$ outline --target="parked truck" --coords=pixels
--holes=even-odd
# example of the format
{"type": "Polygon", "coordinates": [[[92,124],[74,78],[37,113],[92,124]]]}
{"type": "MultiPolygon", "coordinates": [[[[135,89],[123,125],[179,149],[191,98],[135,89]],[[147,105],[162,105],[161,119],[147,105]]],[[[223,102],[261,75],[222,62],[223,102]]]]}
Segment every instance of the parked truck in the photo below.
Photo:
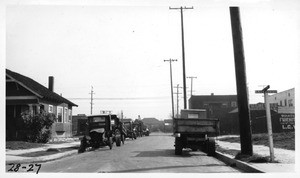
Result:
{"type": "Polygon", "coordinates": [[[173,130],[175,138],[175,155],[181,155],[183,148],[189,148],[195,151],[199,149],[205,152],[210,156],[215,156],[215,142],[214,138],[219,134],[219,119],[213,118],[207,118],[207,113],[205,109],[185,109],[181,111],[181,118],[173,118],[173,130]]]}

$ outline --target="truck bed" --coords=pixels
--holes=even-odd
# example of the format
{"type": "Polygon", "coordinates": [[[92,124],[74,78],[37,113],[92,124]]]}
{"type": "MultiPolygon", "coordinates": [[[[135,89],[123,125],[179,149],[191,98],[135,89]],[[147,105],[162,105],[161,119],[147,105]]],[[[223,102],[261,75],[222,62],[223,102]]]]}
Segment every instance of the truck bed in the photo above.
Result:
{"type": "Polygon", "coordinates": [[[210,136],[215,136],[219,134],[219,119],[212,118],[200,119],[192,119],[174,118],[173,122],[174,126],[174,133],[179,133],[198,134],[207,134],[210,136]]]}

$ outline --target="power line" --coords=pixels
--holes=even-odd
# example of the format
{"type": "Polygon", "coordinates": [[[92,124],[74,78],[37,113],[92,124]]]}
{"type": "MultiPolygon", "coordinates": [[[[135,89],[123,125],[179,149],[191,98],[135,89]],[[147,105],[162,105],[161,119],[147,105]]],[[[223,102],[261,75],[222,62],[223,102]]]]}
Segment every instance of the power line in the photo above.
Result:
{"type": "MultiPolygon", "coordinates": [[[[93,98],[93,100],[150,100],[163,99],[167,99],[170,97],[166,96],[161,96],[163,97],[132,97],[116,98],[93,98]]],[[[89,100],[92,98],[66,98],[69,100],[89,100]]]]}

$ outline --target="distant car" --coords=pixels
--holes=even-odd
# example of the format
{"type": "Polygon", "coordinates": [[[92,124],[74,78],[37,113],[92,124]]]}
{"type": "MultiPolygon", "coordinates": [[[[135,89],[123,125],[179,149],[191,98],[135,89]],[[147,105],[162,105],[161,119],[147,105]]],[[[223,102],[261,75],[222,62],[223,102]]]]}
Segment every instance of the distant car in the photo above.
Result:
{"type": "Polygon", "coordinates": [[[145,136],[149,136],[150,135],[150,131],[147,127],[144,131],[143,129],[143,133],[145,136]]]}
{"type": "Polygon", "coordinates": [[[113,140],[112,133],[111,119],[111,115],[105,114],[101,114],[103,115],[96,115],[88,116],[88,117],[86,125],[86,132],[82,139],[81,138],[81,143],[79,148],[78,151],[80,153],[84,152],[88,147],[97,148],[101,146],[109,146],[110,149],[112,149],[113,140]]]}

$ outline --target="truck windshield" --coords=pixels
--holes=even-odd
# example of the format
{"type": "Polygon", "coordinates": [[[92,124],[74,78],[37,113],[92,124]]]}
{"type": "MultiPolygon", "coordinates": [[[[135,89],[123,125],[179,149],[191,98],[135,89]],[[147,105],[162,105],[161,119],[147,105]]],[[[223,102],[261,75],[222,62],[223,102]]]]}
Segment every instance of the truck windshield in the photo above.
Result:
{"type": "Polygon", "coordinates": [[[95,117],[93,118],[93,122],[105,122],[105,117],[101,116],[103,117],[100,116],[99,117],[95,117]]]}

